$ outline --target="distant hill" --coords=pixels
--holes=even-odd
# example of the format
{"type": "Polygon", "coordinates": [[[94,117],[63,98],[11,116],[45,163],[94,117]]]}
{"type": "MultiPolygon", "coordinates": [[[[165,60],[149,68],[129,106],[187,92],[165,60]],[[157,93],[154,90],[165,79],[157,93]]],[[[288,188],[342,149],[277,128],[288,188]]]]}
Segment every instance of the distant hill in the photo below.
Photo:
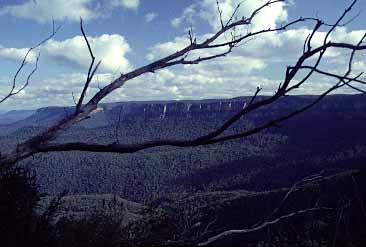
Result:
{"type": "MultiPolygon", "coordinates": [[[[190,148],[176,148],[162,147],[126,155],[74,152],[37,155],[23,162],[37,172],[39,185],[43,192],[54,194],[67,189],[73,194],[115,193],[124,198],[136,201],[150,200],[168,193],[193,192],[204,192],[220,190],[266,190],[289,186],[295,181],[305,176],[325,170],[330,173],[355,168],[364,167],[366,159],[366,95],[333,95],[328,97],[309,111],[284,123],[280,127],[271,129],[252,137],[204,147],[190,148]]],[[[91,118],[78,124],[59,137],[57,141],[83,141],[103,143],[119,142],[124,143],[132,143],[163,138],[188,139],[207,133],[217,127],[245,106],[251,98],[249,96],[222,100],[135,102],[122,102],[101,104],[97,110],[91,114],[91,118]]],[[[49,107],[39,109],[22,119],[0,127],[0,143],[2,151],[12,148],[20,141],[43,130],[47,126],[72,112],[72,107],[49,107]]],[[[273,104],[247,116],[232,127],[227,133],[235,133],[265,122],[274,117],[283,115],[313,100],[315,96],[288,96],[273,104]]]]}
{"type": "Polygon", "coordinates": [[[35,110],[14,110],[10,111],[1,111],[0,114],[0,125],[7,125],[24,119],[30,116],[34,113],[35,113],[35,110]]]}

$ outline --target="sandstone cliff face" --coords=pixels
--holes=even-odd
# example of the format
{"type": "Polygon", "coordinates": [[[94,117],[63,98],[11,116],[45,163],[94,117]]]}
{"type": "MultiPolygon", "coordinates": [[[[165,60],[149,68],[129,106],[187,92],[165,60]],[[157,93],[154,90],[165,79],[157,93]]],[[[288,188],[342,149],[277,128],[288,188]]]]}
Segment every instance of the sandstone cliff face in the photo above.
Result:
{"type": "MultiPolygon", "coordinates": [[[[103,125],[112,125],[116,122],[136,120],[137,119],[148,121],[152,119],[181,118],[201,119],[205,118],[218,120],[227,118],[244,108],[251,99],[251,97],[239,97],[234,99],[183,101],[159,101],[108,103],[102,104],[92,113],[92,119],[86,122],[91,123],[93,119],[98,119],[104,114],[103,125]]],[[[18,119],[19,121],[12,122],[17,128],[34,125],[48,125],[65,116],[72,113],[72,107],[47,107],[32,111],[13,111],[6,113],[0,115],[0,120],[4,123],[18,119]],[[11,117],[17,115],[17,118],[11,117]]],[[[324,114],[334,114],[343,116],[345,118],[350,118],[352,114],[358,115],[363,113],[366,108],[366,97],[362,95],[355,95],[351,96],[341,95],[329,96],[313,108],[310,112],[317,115],[324,114]]],[[[259,111],[249,116],[249,118],[260,118],[273,116],[286,113],[312,101],[315,96],[289,96],[272,105],[264,107],[259,111]]]]}
{"type": "MultiPolygon", "coordinates": [[[[38,181],[43,192],[54,194],[67,189],[73,194],[96,193],[115,193],[127,199],[138,201],[152,199],[171,192],[187,192],[235,189],[253,190],[271,189],[290,185],[294,180],[325,169],[345,169],[362,167],[366,158],[366,124],[366,104],[365,96],[360,95],[346,96],[338,95],[328,97],[313,109],[282,124],[280,128],[274,128],[253,137],[205,147],[181,149],[164,147],[152,149],[128,155],[98,154],[78,152],[37,155],[23,163],[36,171],[38,175],[38,181]]],[[[83,121],[60,136],[57,141],[81,141],[107,143],[115,142],[130,143],[166,138],[189,139],[205,134],[217,127],[243,107],[250,100],[249,96],[234,99],[172,102],[129,102],[101,104],[88,120],[83,121]]],[[[8,150],[29,136],[38,133],[51,123],[72,112],[72,108],[51,107],[40,109],[31,116],[12,124],[0,127],[0,140],[1,150],[8,150]]],[[[312,96],[286,97],[279,102],[247,116],[233,126],[227,133],[235,133],[252,127],[276,116],[282,115],[312,100],[312,96]]]]}

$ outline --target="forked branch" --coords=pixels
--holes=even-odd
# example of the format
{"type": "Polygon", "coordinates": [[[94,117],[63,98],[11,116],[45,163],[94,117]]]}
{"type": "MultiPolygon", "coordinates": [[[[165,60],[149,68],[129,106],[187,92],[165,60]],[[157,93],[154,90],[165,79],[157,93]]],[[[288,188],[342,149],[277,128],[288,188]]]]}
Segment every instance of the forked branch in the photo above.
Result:
{"type": "Polygon", "coordinates": [[[75,113],[79,113],[81,109],[84,98],[90,84],[97,70],[101,63],[101,61],[99,61],[94,67],[95,58],[90,44],[84,30],[82,17],[81,19],[80,17],[80,28],[85,41],[88,48],[89,53],[91,58],[91,62],[89,67],[86,81],[84,85],[84,87],[78,102],[76,105],[76,109],[75,113]]]}
{"type": "Polygon", "coordinates": [[[29,85],[30,81],[31,78],[38,68],[38,64],[40,56],[40,53],[37,53],[34,67],[28,75],[25,81],[21,86],[17,88],[17,84],[18,78],[20,74],[26,66],[29,56],[32,55],[32,52],[41,46],[56,35],[56,33],[60,30],[61,26],[61,25],[55,27],[55,23],[53,20],[52,25],[52,31],[50,35],[38,43],[33,46],[29,48],[24,56],[22,61],[13,77],[10,89],[8,93],[0,99],[0,104],[4,102],[10,98],[11,97],[16,95],[20,93],[29,85]]]}

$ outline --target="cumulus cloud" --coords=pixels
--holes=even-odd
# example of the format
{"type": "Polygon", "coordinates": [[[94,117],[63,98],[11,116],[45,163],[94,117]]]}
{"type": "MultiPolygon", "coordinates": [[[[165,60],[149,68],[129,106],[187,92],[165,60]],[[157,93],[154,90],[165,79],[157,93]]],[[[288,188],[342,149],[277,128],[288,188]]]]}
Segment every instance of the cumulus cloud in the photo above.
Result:
{"type": "MultiPolygon", "coordinates": [[[[262,35],[256,39],[246,43],[245,45],[236,50],[244,56],[256,57],[270,61],[290,61],[299,57],[303,51],[303,44],[306,39],[312,30],[308,28],[298,28],[296,29],[291,29],[283,32],[269,33],[262,35]]],[[[328,39],[334,42],[341,42],[353,44],[357,44],[359,42],[366,30],[349,31],[344,27],[338,27],[328,39]]],[[[328,61],[335,62],[342,58],[344,50],[338,49],[328,49],[325,55],[328,61]]],[[[312,47],[322,46],[326,33],[320,31],[315,34],[311,42],[312,47]]]]}
{"type": "MultiPolygon", "coordinates": [[[[131,51],[131,49],[124,37],[117,34],[104,34],[97,37],[88,37],[89,41],[96,59],[102,61],[100,68],[101,71],[106,71],[116,73],[121,72],[125,72],[132,67],[126,56],[127,53],[131,51]]],[[[61,41],[51,39],[39,48],[43,59],[49,60],[55,62],[64,64],[70,67],[85,69],[90,65],[90,56],[83,36],[75,36],[75,37],[61,41]]],[[[16,60],[22,60],[27,49],[25,48],[0,48],[0,57],[16,60]]],[[[31,62],[35,60],[36,52],[32,52],[29,57],[28,61],[31,62]]]]}
{"type": "MultiPolygon", "coordinates": [[[[103,70],[110,71],[115,73],[120,72],[125,72],[132,67],[131,66],[125,55],[131,50],[129,45],[124,38],[125,37],[115,34],[110,35],[104,34],[98,37],[88,37],[89,41],[96,59],[102,60],[101,69],[103,70]]],[[[89,66],[90,62],[90,57],[83,36],[76,36],[72,38],[63,41],[49,40],[40,50],[44,51],[48,57],[55,61],[60,61],[70,65],[77,65],[83,67],[89,66]]]]}
{"type": "Polygon", "coordinates": [[[183,48],[188,45],[189,45],[189,40],[185,37],[176,37],[175,39],[171,41],[158,43],[154,45],[154,46],[150,48],[150,52],[147,54],[146,58],[151,61],[151,60],[155,60],[161,57],[175,52],[183,48]]]}
{"type": "MultiPolygon", "coordinates": [[[[164,69],[153,74],[147,74],[127,82],[122,88],[117,90],[106,98],[105,102],[112,102],[132,100],[173,100],[196,99],[219,98],[228,98],[246,95],[252,95],[260,84],[263,89],[262,93],[268,95],[273,94],[279,85],[279,81],[269,76],[261,75],[252,75],[249,70],[241,69],[251,65],[252,61],[243,62],[240,58],[235,61],[223,61],[222,67],[213,64],[209,64],[194,66],[183,66],[177,69],[173,68],[168,69],[164,69]],[[236,66],[227,71],[227,64],[236,66]]],[[[64,106],[69,106],[73,105],[73,100],[72,93],[77,98],[82,90],[85,81],[86,75],[81,73],[60,75],[38,81],[34,81],[23,93],[12,98],[0,106],[4,109],[14,109],[14,107],[22,109],[29,108],[35,108],[53,105],[64,106]]],[[[334,85],[334,81],[314,77],[311,81],[307,82],[305,86],[296,91],[297,94],[319,94],[334,85]]],[[[96,75],[88,90],[86,100],[87,100],[103,86],[104,86],[116,77],[110,73],[96,75]]],[[[4,92],[9,86],[9,79],[4,85],[0,77],[0,92],[4,92]]],[[[337,92],[348,93],[347,88],[337,92]]]]}
{"type": "MultiPolygon", "coordinates": [[[[26,55],[27,54],[29,49],[27,48],[19,48],[21,49],[15,48],[5,48],[0,45],[0,57],[7,59],[18,61],[19,61],[23,60],[26,55]]],[[[37,55],[36,53],[31,51],[28,55],[26,61],[27,62],[34,63],[36,60],[37,55]]]]}
{"type": "Polygon", "coordinates": [[[366,68],[366,62],[364,61],[356,61],[353,66],[354,69],[357,70],[362,71],[360,70],[365,70],[366,68]]]}
{"type": "MultiPolygon", "coordinates": [[[[255,38],[250,40],[243,45],[234,49],[234,53],[243,57],[243,59],[250,58],[260,59],[267,62],[285,62],[292,61],[300,56],[303,51],[303,43],[312,31],[311,29],[305,27],[303,28],[292,29],[282,32],[276,32],[259,35],[255,38]]],[[[171,41],[158,43],[151,47],[147,57],[150,61],[175,52],[189,45],[189,39],[185,36],[180,36],[171,41]]],[[[353,44],[357,44],[362,37],[366,30],[361,30],[349,31],[344,27],[340,27],[336,29],[328,39],[334,42],[341,42],[353,44]]],[[[329,49],[324,56],[332,59],[327,61],[338,61],[344,51],[337,49],[329,49]]],[[[317,32],[312,39],[312,46],[314,47],[322,45],[327,32],[317,32]]],[[[208,55],[225,51],[225,48],[221,48],[213,51],[204,50],[197,53],[192,52],[190,57],[208,55]]],[[[198,43],[214,35],[209,33],[197,37],[198,43]]],[[[221,40],[218,40],[217,43],[225,42],[225,38],[221,36],[221,40]]]]}
{"type": "MultiPolygon", "coordinates": [[[[159,80],[161,90],[171,97],[178,99],[199,98],[232,97],[252,94],[258,85],[263,86],[263,94],[273,94],[277,88],[284,75],[282,73],[287,65],[292,63],[301,55],[305,39],[312,30],[307,28],[298,28],[291,30],[263,35],[235,49],[233,53],[226,57],[213,60],[196,65],[187,65],[167,71],[162,74],[151,75],[150,81],[155,82],[159,80]]],[[[158,43],[151,47],[147,59],[154,60],[175,52],[189,45],[189,40],[185,35],[168,42],[158,43]]],[[[301,94],[320,94],[333,85],[335,80],[314,76],[305,86],[294,93],[301,94]]],[[[329,39],[335,42],[345,42],[356,44],[361,38],[365,32],[364,30],[350,31],[342,27],[335,30],[329,39]]],[[[324,69],[330,71],[334,68],[339,68],[338,74],[345,69],[344,63],[348,62],[338,50],[330,50],[326,54],[326,60],[323,65],[324,69]]],[[[186,59],[207,56],[224,50],[209,51],[209,49],[197,52],[192,52],[186,59]]],[[[312,43],[313,47],[321,45],[326,34],[325,32],[319,32],[314,37],[312,43]]],[[[356,59],[354,66],[355,70],[365,69],[365,63],[356,59]]],[[[201,41],[206,39],[213,34],[205,34],[196,38],[201,41]]],[[[348,92],[343,88],[340,92],[348,92]]],[[[154,90],[148,93],[154,94],[154,90]]]]}
{"type": "MultiPolygon", "coordinates": [[[[175,69],[165,69],[152,74],[146,74],[133,80],[129,81],[120,89],[109,95],[104,102],[110,102],[132,100],[159,100],[188,99],[221,98],[226,98],[252,94],[259,83],[266,85],[266,90],[275,85],[275,82],[263,77],[248,76],[248,70],[234,70],[223,73],[219,72],[225,65],[215,68],[215,65],[206,64],[201,66],[186,66],[175,69]],[[211,73],[205,66],[212,66],[211,73]]],[[[75,74],[56,75],[55,77],[39,80],[33,80],[31,84],[22,94],[17,96],[1,105],[5,108],[34,108],[52,105],[73,105],[73,100],[72,93],[77,98],[82,90],[86,75],[81,73],[73,73],[75,74]]],[[[115,78],[110,72],[103,74],[97,74],[91,84],[87,94],[87,100],[103,86],[104,86],[115,78]]],[[[234,62],[224,61],[239,66],[250,66],[251,61],[243,62],[241,59],[234,62]]],[[[0,85],[0,89],[9,87],[8,80],[7,84],[0,85]]]]}
{"type": "MultiPolygon", "coordinates": [[[[146,57],[149,60],[154,60],[173,53],[185,47],[190,44],[190,42],[187,36],[178,36],[171,41],[158,43],[152,46],[149,50],[149,52],[146,57]]],[[[191,51],[186,59],[188,60],[192,58],[193,59],[198,57],[202,57],[211,55],[226,51],[228,49],[224,47],[212,49],[203,49],[199,50],[191,51]]],[[[212,36],[213,34],[208,33],[206,34],[195,37],[197,42],[201,42],[212,36]]],[[[226,41],[224,37],[218,38],[218,42],[224,42],[226,41]]]]}
{"type": "Polygon", "coordinates": [[[4,15],[7,14],[15,17],[33,20],[40,23],[49,22],[53,20],[58,21],[62,21],[66,20],[71,21],[79,21],[80,16],[81,17],[86,20],[91,20],[102,16],[112,9],[120,7],[130,9],[136,9],[139,5],[139,0],[105,0],[101,1],[91,0],[66,0],[68,1],[60,0],[29,0],[20,4],[18,4],[5,6],[0,9],[0,15],[4,15]]]}
{"type": "Polygon", "coordinates": [[[104,0],[108,3],[106,4],[111,4],[112,6],[119,7],[123,7],[131,9],[137,9],[140,3],[140,1],[138,0],[104,0]]]}
{"type": "Polygon", "coordinates": [[[183,23],[187,23],[190,25],[194,23],[194,16],[196,15],[196,11],[197,5],[195,4],[193,4],[184,9],[184,10],[181,16],[173,19],[171,22],[171,25],[176,28],[177,28],[183,23]]]}
{"type": "MultiPolygon", "coordinates": [[[[187,7],[180,16],[172,20],[172,25],[175,27],[179,27],[183,23],[188,24],[192,24],[196,18],[206,21],[215,30],[221,27],[220,18],[217,7],[216,0],[200,0],[202,1],[197,1],[193,4],[187,7]]],[[[288,16],[286,4],[282,2],[278,2],[269,6],[269,7],[263,9],[254,19],[251,28],[254,30],[270,28],[274,28],[277,23],[286,21],[288,16]]],[[[238,5],[241,4],[236,14],[236,18],[248,17],[255,10],[265,3],[263,1],[251,0],[244,1],[238,0],[219,0],[219,5],[222,12],[222,18],[224,23],[227,22],[238,5]]]]}
{"type": "MultiPolygon", "coordinates": [[[[267,7],[261,10],[261,12],[254,18],[252,26],[253,30],[271,28],[275,28],[277,23],[286,21],[288,16],[285,2],[278,2],[267,7]]],[[[239,18],[246,17],[250,16],[252,12],[258,8],[265,3],[264,1],[250,0],[243,2],[240,0],[223,0],[218,2],[222,11],[222,17],[224,22],[228,20],[234,11],[237,5],[241,4],[236,16],[239,18]]],[[[200,5],[201,7],[200,17],[208,21],[212,27],[217,29],[219,26],[219,16],[215,0],[203,0],[200,5]]]]}
{"type": "Polygon", "coordinates": [[[6,6],[0,9],[0,14],[9,14],[16,17],[21,18],[34,20],[41,23],[48,22],[53,18],[57,21],[65,20],[76,21],[82,16],[86,20],[90,19],[95,18],[95,14],[87,5],[89,1],[87,0],[72,0],[68,1],[58,0],[38,0],[34,1],[28,1],[18,5],[12,5],[6,6]]]}
{"type": "MultiPolygon", "coordinates": [[[[216,60],[207,61],[197,65],[186,65],[162,71],[153,75],[147,75],[149,79],[141,79],[141,83],[148,81],[154,82],[154,88],[159,88],[160,90],[152,90],[148,92],[151,93],[142,95],[155,95],[164,92],[164,96],[166,96],[170,99],[186,99],[224,97],[235,97],[235,96],[252,94],[258,85],[259,78],[252,74],[257,71],[261,71],[267,67],[267,64],[261,59],[253,57],[243,57],[240,53],[236,53],[216,60]]],[[[184,36],[182,37],[176,37],[173,41],[155,44],[151,49],[146,59],[153,60],[172,53],[190,44],[188,38],[184,36]]],[[[195,59],[193,58],[208,56],[225,51],[225,48],[212,50],[206,49],[204,50],[191,52],[187,59],[195,59]]],[[[206,34],[196,38],[200,40],[206,39],[212,34],[206,34]]],[[[268,90],[274,89],[273,85],[267,85],[268,90]]],[[[129,85],[126,84],[125,90],[128,92],[129,85]]],[[[263,81],[270,81],[262,77],[263,81]]],[[[150,87],[146,86],[141,87],[145,89],[150,87]]]]}
{"type": "MultiPolygon", "coordinates": [[[[74,105],[73,96],[77,99],[82,91],[87,75],[83,73],[69,73],[65,74],[58,74],[49,78],[39,79],[33,79],[30,84],[23,92],[11,98],[0,105],[4,109],[15,109],[13,108],[23,109],[36,108],[48,106],[70,106],[74,105]]],[[[94,79],[91,83],[86,96],[86,100],[90,99],[91,96],[98,91],[101,86],[105,85],[116,77],[109,73],[100,73],[95,75],[94,79]]],[[[0,98],[8,91],[12,81],[12,77],[0,77],[0,98]]],[[[114,98],[110,98],[110,100],[116,100],[115,96],[114,98]]]]}
{"type": "MultiPolygon", "coordinates": [[[[236,50],[237,53],[244,57],[252,57],[270,62],[278,62],[291,61],[297,58],[301,55],[303,47],[303,43],[312,30],[306,27],[300,27],[302,28],[290,29],[284,32],[273,32],[260,35],[236,50]]],[[[189,25],[197,20],[204,20],[211,26],[213,31],[217,31],[221,26],[216,0],[197,0],[192,4],[185,8],[180,16],[172,20],[171,24],[175,27],[180,27],[184,25],[189,25]]],[[[264,30],[270,28],[275,28],[280,23],[287,22],[289,8],[294,4],[291,1],[287,3],[281,2],[275,3],[261,10],[260,12],[253,20],[250,30],[264,30]]],[[[240,2],[240,7],[235,14],[237,18],[247,17],[256,9],[265,3],[265,1],[251,0],[244,1],[238,0],[220,0],[218,1],[222,14],[222,18],[224,23],[230,18],[236,7],[240,2]]],[[[154,46],[147,58],[155,58],[166,51],[173,52],[181,48],[188,44],[188,38],[180,37],[170,42],[160,43],[154,46]]],[[[329,40],[340,42],[357,43],[365,32],[365,30],[348,31],[345,27],[338,27],[331,36],[329,40]]],[[[328,49],[325,55],[332,62],[336,62],[343,55],[342,51],[334,49],[328,49]]],[[[325,32],[318,32],[313,38],[312,46],[317,46],[321,45],[326,34],[325,32]]],[[[246,32],[250,29],[235,30],[238,32],[246,32]]],[[[208,37],[207,34],[200,37],[208,37]]]]}
{"type": "Polygon", "coordinates": [[[145,22],[149,23],[150,22],[151,22],[157,18],[158,16],[158,14],[154,12],[150,12],[152,13],[147,13],[145,16],[145,22]]]}

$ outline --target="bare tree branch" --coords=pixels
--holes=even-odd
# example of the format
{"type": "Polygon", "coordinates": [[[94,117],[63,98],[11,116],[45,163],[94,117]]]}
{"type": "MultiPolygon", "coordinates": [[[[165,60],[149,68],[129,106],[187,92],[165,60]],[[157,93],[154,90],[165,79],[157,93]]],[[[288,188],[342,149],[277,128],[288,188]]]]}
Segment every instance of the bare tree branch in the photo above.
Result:
{"type": "Polygon", "coordinates": [[[219,15],[219,19],[221,24],[221,28],[224,28],[225,27],[223,23],[222,15],[222,11],[219,4],[218,0],[216,0],[217,10],[219,15]]]}
{"type": "Polygon", "coordinates": [[[301,215],[313,212],[320,211],[332,211],[336,210],[334,208],[324,207],[316,207],[314,208],[309,208],[290,213],[279,217],[270,221],[267,221],[255,227],[246,229],[233,230],[229,230],[222,232],[219,234],[209,238],[207,241],[199,243],[198,246],[207,246],[225,237],[227,237],[234,234],[246,234],[256,232],[265,228],[269,226],[273,225],[290,218],[301,215]]]}
{"type": "Polygon", "coordinates": [[[4,96],[0,100],[0,104],[4,102],[9,99],[9,98],[18,94],[24,90],[29,84],[31,78],[38,68],[38,64],[40,56],[39,52],[36,57],[35,65],[31,72],[27,76],[26,80],[21,87],[17,89],[17,80],[19,75],[27,64],[27,60],[32,51],[40,47],[41,46],[53,37],[54,37],[61,27],[61,25],[60,25],[55,28],[55,23],[53,20],[52,25],[52,31],[50,35],[33,46],[27,50],[27,51],[23,59],[14,76],[13,77],[12,84],[9,92],[4,96]]]}
{"type": "Polygon", "coordinates": [[[76,113],[80,112],[83,101],[88,88],[90,83],[92,80],[96,71],[101,63],[101,61],[100,60],[94,68],[95,57],[93,53],[89,42],[84,30],[83,25],[83,21],[81,17],[80,19],[80,25],[81,31],[88,48],[89,53],[91,58],[91,62],[89,68],[86,81],[82,92],[78,102],[76,106],[76,110],[75,111],[76,113]]]}

